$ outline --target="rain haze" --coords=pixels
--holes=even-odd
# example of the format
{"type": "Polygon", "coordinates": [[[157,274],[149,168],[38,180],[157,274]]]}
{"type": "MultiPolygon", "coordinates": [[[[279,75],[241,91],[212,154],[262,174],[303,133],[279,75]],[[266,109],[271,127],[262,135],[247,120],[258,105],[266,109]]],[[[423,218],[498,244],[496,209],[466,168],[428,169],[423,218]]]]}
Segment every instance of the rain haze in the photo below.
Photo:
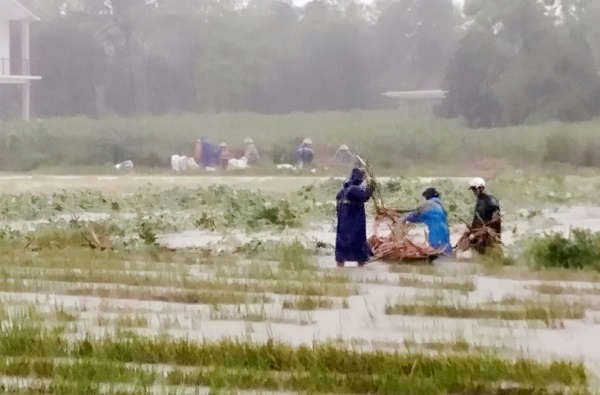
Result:
{"type": "Polygon", "coordinates": [[[600,23],[600,0],[0,0],[0,389],[10,394],[297,394],[600,394],[600,23]]]}

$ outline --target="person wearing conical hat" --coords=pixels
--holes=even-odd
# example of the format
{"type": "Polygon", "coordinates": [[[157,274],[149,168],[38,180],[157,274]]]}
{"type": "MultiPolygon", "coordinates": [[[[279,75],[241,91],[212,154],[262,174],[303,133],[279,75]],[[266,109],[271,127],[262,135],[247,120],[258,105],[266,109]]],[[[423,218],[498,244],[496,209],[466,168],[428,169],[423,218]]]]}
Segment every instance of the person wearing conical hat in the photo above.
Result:
{"type": "Polygon", "coordinates": [[[334,155],[334,161],[337,165],[344,166],[352,166],[356,165],[357,160],[355,155],[346,144],[342,144],[336,151],[334,155]]]}
{"type": "Polygon", "coordinates": [[[295,161],[298,168],[302,168],[306,165],[311,165],[314,159],[314,152],[312,139],[308,138],[305,138],[300,146],[296,149],[295,154],[295,161]]]}
{"type": "Polygon", "coordinates": [[[222,141],[219,145],[219,161],[220,165],[223,170],[226,170],[228,166],[229,159],[231,159],[231,154],[228,148],[228,147],[227,143],[223,142],[222,141]]]}
{"type": "Polygon", "coordinates": [[[260,158],[260,155],[258,150],[252,138],[248,137],[244,139],[245,148],[244,152],[244,156],[247,160],[248,164],[254,164],[258,162],[260,158]]]}

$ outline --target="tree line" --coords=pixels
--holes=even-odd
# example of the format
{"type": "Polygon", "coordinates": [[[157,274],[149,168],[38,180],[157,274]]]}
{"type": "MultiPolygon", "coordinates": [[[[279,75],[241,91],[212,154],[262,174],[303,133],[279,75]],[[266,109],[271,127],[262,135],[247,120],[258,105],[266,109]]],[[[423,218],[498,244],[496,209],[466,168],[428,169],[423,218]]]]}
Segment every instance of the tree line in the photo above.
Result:
{"type": "Polygon", "coordinates": [[[45,78],[34,86],[33,105],[38,116],[162,114],[166,113],[246,111],[277,114],[296,111],[345,110],[390,107],[398,104],[381,96],[382,91],[444,88],[449,94],[435,110],[440,116],[464,118],[471,127],[503,126],[548,119],[576,121],[596,116],[600,110],[600,3],[593,0],[466,0],[461,9],[451,0],[379,0],[368,6],[351,0],[314,0],[299,8],[290,0],[22,0],[43,19],[32,27],[32,69],[45,78]]]}

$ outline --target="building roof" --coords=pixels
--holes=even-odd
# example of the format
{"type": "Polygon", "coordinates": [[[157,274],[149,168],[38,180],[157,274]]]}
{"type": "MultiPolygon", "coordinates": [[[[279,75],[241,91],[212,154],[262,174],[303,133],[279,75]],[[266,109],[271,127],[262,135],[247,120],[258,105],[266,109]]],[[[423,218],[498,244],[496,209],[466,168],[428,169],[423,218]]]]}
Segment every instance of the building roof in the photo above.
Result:
{"type": "Polygon", "coordinates": [[[37,16],[17,0],[0,0],[0,19],[9,20],[40,20],[37,16]]]}
{"type": "Polygon", "coordinates": [[[381,95],[390,98],[394,99],[415,100],[438,99],[443,99],[446,95],[448,91],[440,90],[419,90],[415,91],[390,91],[381,93],[381,95]]]}

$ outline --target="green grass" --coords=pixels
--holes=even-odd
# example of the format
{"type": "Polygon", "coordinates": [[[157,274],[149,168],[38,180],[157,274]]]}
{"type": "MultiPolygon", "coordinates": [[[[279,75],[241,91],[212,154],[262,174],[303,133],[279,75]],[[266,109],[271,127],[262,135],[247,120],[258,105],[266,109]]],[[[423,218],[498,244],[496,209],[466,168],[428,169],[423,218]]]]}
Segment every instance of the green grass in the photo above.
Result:
{"type": "Polygon", "coordinates": [[[462,281],[447,281],[443,279],[433,279],[432,281],[416,277],[399,277],[397,284],[402,287],[406,287],[430,289],[440,289],[460,291],[464,293],[473,292],[476,288],[475,284],[470,278],[462,281]]]}
{"type": "Polygon", "coordinates": [[[529,258],[531,263],[537,267],[552,268],[575,269],[588,269],[600,271],[600,233],[594,233],[588,230],[578,229],[573,229],[567,237],[559,233],[547,235],[530,240],[526,253],[529,258]]]}
{"type": "Polygon", "coordinates": [[[533,320],[542,321],[551,327],[558,321],[564,319],[581,319],[585,317],[585,307],[579,304],[570,304],[553,301],[546,303],[539,301],[531,301],[511,300],[500,303],[491,303],[474,306],[456,304],[452,305],[439,302],[416,304],[393,304],[386,307],[385,314],[392,315],[423,316],[469,319],[491,319],[511,321],[520,320],[533,320]]]}
{"type": "Polygon", "coordinates": [[[529,288],[541,294],[556,295],[600,295],[600,287],[584,287],[566,286],[551,284],[541,284],[536,286],[532,286],[529,288]]]}
{"type": "Polygon", "coordinates": [[[308,269],[297,271],[276,268],[272,263],[257,261],[250,264],[242,266],[221,266],[217,267],[213,274],[220,278],[232,278],[243,279],[285,281],[299,281],[303,282],[314,281],[321,283],[348,283],[352,281],[346,273],[342,273],[338,271],[327,271],[321,270],[314,266],[308,269]]]}
{"type": "MultiPolygon", "coordinates": [[[[16,270],[6,274],[4,284],[0,283],[0,289],[11,289],[12,284],[23,284],[27,290],[24,280],[34,280],[38,283],[30,285],[35,289],[36,286],[45,289],[52,286],[41,282],[57,282],[78,284],[78,289],[96,289],[96,294],[110,293],[110,290],[114,288],[117,294],[126,294],[128,287],[162,287],[177,288],[185,292],[196,290],[201,290],[206,293],[210,292],[233,293],[267,293],[318,296],[348,296],[357,294],[357,288],[351,284],[318,282],[314,281],[308,284],[294,280],[259,281],[255,280],[219,278],[207,279],[192,278],[185,273],[180,274],[160,273],[139,273],[97,270],[86,272],[71,270],[30,270],[16,270]]],[[[136,293],[133,289],[131,293],[136,293]]]]}
{"type": "Polygon", "coordinates": [[[150,117],[89,119],[80,117],[47,119],[40,123],[0,122],[0,138],[8,143],[2,156],[12,159],[1,164],[4,169],[25,170],[40,168],[70,169],[74,167],[106,166],[120,159],[131,159],[139,166],[167,166],[170,155],[179,152],[190,155],[200,130],[214,141],[224,140],[234,147],[242,147],[243,137],[252,136],[261,150],[265,168],[282,155],[289,160],[293,146],[308,133],[314,140],[317,152],[317,160],[326,161],[340,144],[345,143],[372,160],[379,169],[406,169],[410,167],[424,167],[449,173],[462,169],[472,169],[472,162],[480,162],[479,167],[484,170],[508,163],[516,167],[541,165],[549,161],[584,164],[584,159],[591,155],[589,147],[598,146],[597,121],[570,124],[550,123],[486,130],[484,139],[479,137],[483,131],[468,129],[458,122],[439,119],[424,111],[382,111],[323,112],[306,114],[264,115],[247,113],[171,115],[150,117]]]}
{"type": "Polygon", "coordinates": [[[83,286],[76,284],[70,285],[34,280],[29,281],[21,280],[0,281],[0,290],[6,292],[39,292],[63,295],[90,296],[102,298],[116,298],[123,299],[157,301],[175,303],[204,304],[231,304],[264,303],[271,302],[270,298],[265,295],[233,291],[206,291],[194,289],[166,289],[137,286],[96,286],[92,284],[88,286],[83,286]]]}
{"type": "Polygon", "coordinates": [[[291,300],[284,300],[282,305],[284,309],[289,309],[307,311],[319,309],[331,309],[334,305],[334,301],[329,298],[304,296],[291,300]]]}
{"type": "Polygon", "coordinates": [[[183,339],[156,338],[152,339],[133,335],[114,338],[86,339],[66,341],[59,332],[50,332],[28,324],[4,325],[0,330],[0,373],[20,377],[36,376],[50,379],[54,383],[66,382],[94,387],[101,383],[117,384],[127,383],[135,386],[163,384],[197,386],[201,385],[217,388],[339,393],[373,393],[388,394],[405,393],[407,388],[413,394],[479,393],[493,394],[548,393],[562,393],[567,387],[580,394],[586,394],[587,374],[582,364],[563,362],[540,363],[522,359],[509,360],[485,353],[466,353],[459,355],[430,355],[418,353],[388,353],[380,351],[356,351],[331,345],[318,345],[295,347],[270,341],[261,345],[229,340],[199,343],[183,339]],[[501,381],[515,383],[515,392],[501,392],[498,386],[501,381]],[[159,366],[170,365],[166,378],[156,373],[159,366]]]}

